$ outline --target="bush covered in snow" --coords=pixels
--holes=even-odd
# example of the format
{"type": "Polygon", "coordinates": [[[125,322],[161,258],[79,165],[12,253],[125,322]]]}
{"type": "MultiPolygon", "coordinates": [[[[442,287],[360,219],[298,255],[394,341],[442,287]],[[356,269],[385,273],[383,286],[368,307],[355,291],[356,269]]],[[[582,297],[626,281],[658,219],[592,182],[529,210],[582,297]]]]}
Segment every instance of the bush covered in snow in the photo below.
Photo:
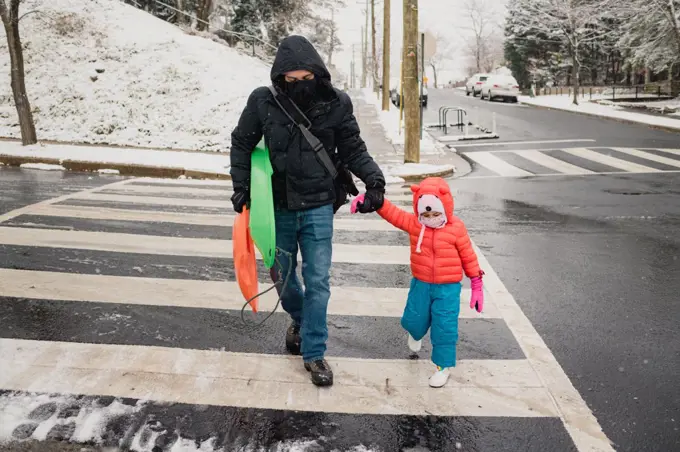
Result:
{"type": "MultiPolygon", "coordinates": [[[[34,113],[39,139],[80,142],[224,151],[229,149],[231,132],[253,88],[269,82],[269,67],[263,62],[241,54],[225,45],[197,36],[190,36],[176,27],[117,0],[24,0],[22,14],[36,9],[39,13],[27,15],[21,22],[28,94],[34,113]]],[[[0,45],[0,71],[7,78],[0,86],[0,136],[20,137],[9,81],[10,66],[4,33],[0,45]]]]}

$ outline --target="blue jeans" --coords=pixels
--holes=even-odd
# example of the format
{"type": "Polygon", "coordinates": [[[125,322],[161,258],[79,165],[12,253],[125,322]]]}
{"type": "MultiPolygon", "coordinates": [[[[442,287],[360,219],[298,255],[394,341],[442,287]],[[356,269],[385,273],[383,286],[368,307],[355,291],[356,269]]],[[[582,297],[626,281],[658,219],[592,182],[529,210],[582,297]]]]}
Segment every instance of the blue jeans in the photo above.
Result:
{"type": "Polygon", "coordinates": [[[458,338],[458,324],[460,309],[461,283],[439,284],[425,283],[413,277],[411,284],[406,306],[401,321],[402,326],[416,340],[422,339],[431,327],[432,357],[434,364],[443,368],[454,367],[456,363],[456,349],[458,338]]]}
{"type": "Polygon", "coordinates": [[[278,278],[285,279],[289,266],[292,266],[288,283],[282,296],[282,307],[301,328],[301,349],[303,360],[307,363],[324,358],[328,336],[327,321],[327,308],[330,296],[330,271],[332,256],[332,243],[334,214],[332,204],[303,211],[292,211],[281,209],[275,210],[276,234],[276,247],[292,254],[291,258],[282,254],[277,255],[280,265],[273,266],[277,271],[271,273],[275,282],[278,278]],[[298,246],[302,257],[302,275],[304,282],[304,291],[296,273],[298,246]]]}

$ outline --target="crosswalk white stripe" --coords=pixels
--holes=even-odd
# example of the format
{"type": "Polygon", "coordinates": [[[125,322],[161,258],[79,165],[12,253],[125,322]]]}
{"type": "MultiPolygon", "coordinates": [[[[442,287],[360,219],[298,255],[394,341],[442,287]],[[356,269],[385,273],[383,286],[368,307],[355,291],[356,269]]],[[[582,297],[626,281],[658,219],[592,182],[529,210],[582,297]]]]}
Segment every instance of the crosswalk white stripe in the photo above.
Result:
{"type": "Polygon", "coordinates": [[[676,155],[680,155],[680,149],[661,148],[656,149],[658,150],[667,153],[676,155]]]}
{"type": "Polygon", "coordinates": [[[599,163],[616,168],[629,172],[663,172],[660,170],[631,162],[630,162],[606,155],[584,148],[565,148],[563,151],[578,157],[593,161],[599,163]]]}
{"type": "Polygon", "coordinates": [[[531,161],[537,164],[564,174],[578,175],[583,174],[593,174],[594,172],[555,158],[540,151],[536,150],[524,150],[522,151],[514,151],[514,153],[531,161]]]}
{"type": "Polygon", "coordinates": [[[218,179],[211,180],[201,179],[170,179],[164,178],[142,177],[137,177],[128,180],[131,185],[144,184],[148,183],[170,185],[185,185],[208,186],[232,186],[232,181],[227,179],[218,180],[218,179]]]}
{"type": "Polygon", "coordinates": [[[232,205],[231,201],[226,196],[224,200],[208,199],[167,198],[163,197],[144,196],[128,195],[110,194],[95,192],[97,193],[89,193],[79,194],[71,198],[74,200],[87,200],[109,202],[114,202],[138,204],[146,204],[170,206],[195,207],[218,208],[231,209],[232,205]]]}
{"type": "MultiPolygon", "coordinates": [[[[6,269],[0,269],[0,295],[19,298],[65,301],[75,301],[214,309],[240,310],[245,302],[237,283],[229,281],[211,281],[80,274],[6,269]]],[[[386,317],[401,317],[407,299],[408,289],[336,286],[332,286],[328,312],[332,315],[386,317]]],[[[480,314],[469,308],[470,289],[464,288],[461,295],[460,318],[499,318],[498,312],[492,302],[487,302],[484,313],[480,314]]],[[[276,291],[272,290],[259,298],[259,311],[271,312],[278,298],[276,291]]],[[[270,287],[271,280],[260,281],[260,291],[270,287]]]]}
{"type": "Polygon", "coordinates": [[[490,152],[482,151],[484,152],[473,152],[465,153],[466,156],[485,167],[501,176],[508,177],[520,177],[533,175],[534,174],[516,167],[506,162],[490,152]]]}
{"type": "Polygon", "coordinates": [[[661,156],[640,150],[636,149],[626,148],[610,148],[619,152],[634,156],[666,165],[675,167],[680,169],[680,160],[673,159],[661,156]]]}
{"type": "MultiPolygon", "coordinates": [[[[233,258],[232,240],[222,240],[155,236],[147,235],[143,236],[132,234],[84,231],[52,230],[47,233],[43,229],[12,227],[0,227],[0,243],[8,245],[23,246],[35,246],[105,251],[127,253],[135,253],[177,256],[194,256],[220,258],[233,258]]],[[[366,245],[359,241],[355,244],[333,244],[332,262],[339,262],[363,264],[408,264],[410,259],[410,246],[388,246],[366,245]]],[[[262,258],[257,251],[258,260],[262,258]]]]}
{"type": "MultiPolygon", "coordinates": [[[[47,205],[43,206],[37,206],[30,210],[25,211],[24,214],[59,217],[69,217],[81,219],[124,221],[159,222],[163,222],[192,225],[221,226],[233,226],[236,215],[186,213],[180,212],[168,212],[152,210],[134,210],[103,207],[64,205],[47,205]]],[[[398,230],[375,214],[369,215],[360,215],[350,218],[334,217],[334,230],[348,230],[357,232],[378,231],[396,231],[398,230]]]]}
{"type": "MultiPolygon", "coordinates": [[[[181,195],[208,196],[214,197],[219,196],[224,199],[228,199],[234,194],[230,186],[223,189],[203,188],[200,186],[193,187],[148,185],[128,184],[115,187],[115,193],[107,193],[106,189],[100,194],[105,195],[130,195],[134,194],[138,196],[145,194],[151,195],[156,194],[177,194],[177,198],[186,199],[181,197],[181,195]]],[[[413,197],[408,188],[391,188],[387,187],[386,194],[392,200],[412,201],[413,197]]]]}
{"type": "Polygon", "coordinates": [[[427,386],[427,376],[434,368],[424,360],[368,360],[328,357],[335,372],[335,385],[330,388],[319,389],[312,385],[298,358],[284,356],[248,354],[135,346],[107,345],[0,339],[0,385],[3,389],[33,392],[52,392],[137,398],[168,402],[288,410],[375,414],[530,417],[558,415],[553,401],[525,360],[492,361],[482,360],[460,362],[446,387],[435,391],[427,386]]]}
{"type": "MultiPolygon", "coordinates": [[[[226,195],[224,199],[208,199],[180,198],[160,197],[120,194],[112,194],[96,192],[90,193],[79,194],[70,198],[76,200],[86,200],[108,202],[115,202],[137,204],[188,207],[199,207],[221,209],[232,209],[232,203],[226,195]]],[[[389,199],[397,201],[413,201],[411,196],[407,197],[396,195],[388,195],[389,199]]],[[[340,208],[339,212],[349,213],[350,203],[344,205],[340,208]]]]}

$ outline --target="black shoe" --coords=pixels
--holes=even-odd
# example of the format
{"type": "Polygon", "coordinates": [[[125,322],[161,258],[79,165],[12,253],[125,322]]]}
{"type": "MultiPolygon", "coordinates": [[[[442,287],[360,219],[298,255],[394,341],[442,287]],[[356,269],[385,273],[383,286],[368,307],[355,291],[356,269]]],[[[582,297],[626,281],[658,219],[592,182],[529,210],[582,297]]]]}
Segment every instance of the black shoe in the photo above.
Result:
{"type": "Polygon", "coordinates": [[[317,360],[310,363],[305,363],[304,366],[307,371],[311,372],[311,378],[313,383],[317,386],[329,386],[333,385],[333,373],[328,363],[324,360],[317,360]]]}
{"type": "Polygon", "coordinates": [[[301,347],[300,326],[293,324],[287,329],[286,338],[286,350],[293,355],[301,355],[301,347]]]}

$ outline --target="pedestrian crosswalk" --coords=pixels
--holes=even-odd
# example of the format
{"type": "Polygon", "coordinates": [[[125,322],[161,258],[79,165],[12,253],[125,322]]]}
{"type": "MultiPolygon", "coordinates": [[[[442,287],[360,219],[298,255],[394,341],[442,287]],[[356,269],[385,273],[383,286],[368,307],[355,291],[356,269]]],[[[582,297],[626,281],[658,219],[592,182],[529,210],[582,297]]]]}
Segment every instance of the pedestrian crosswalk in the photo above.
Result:
{"type": "Polygon", "coordinates": [[[540,176],[582,176],[598,174],[623,174],[668,173],[680,172],[680,149],[667,149],[605,148],[593,147],[591,148],[571,148],[536,150],[508,150],[464,152],[462,155],[472,161],[477,168],[482,170],[480,174],[473,174],[468,177],[512,177],[516,178],[540,176]]]}
{"type": "MultiPolygon", "coordinates": [[[[418,360],[406,349],[406,335],[399,324],[410,281],[408,238],[375,215],[350,215],[346,206],[336,215],[329,317],[328,359],[335,372],[335,386],[321,389],[312,385],[298,358],[286,355],[283,338],[289,320],[281,311],[256,330],[243,324],[239,315],[244,302],[234,276],[230,237],[234,216],[229,203],[230,184],[214,181],[129,179],[56,198],[0,215],[0,442],[30,439],[95,443],[134,450],[340,450],[393,451],[419,447],[425,450],[449,450],[437,446],[442,439],[462,450],[611,450],[594,417],[478,248],[481,265],[487,272],[485,313],[479,314],[467,307],[470,290],[466,280],[461,301],[459,363],[445,389],[431,390],[426,379],[433,372],[427,340],[418,360]]],[[[408,209],[412,198],[409,190],[393,186],[386,196],[408,209]]],[[[275,291],[260,297],[260,317],[276,307],[275,291]]],[[[267,270],[260,268],[260,284],[268,286],[267,270]]]]}

